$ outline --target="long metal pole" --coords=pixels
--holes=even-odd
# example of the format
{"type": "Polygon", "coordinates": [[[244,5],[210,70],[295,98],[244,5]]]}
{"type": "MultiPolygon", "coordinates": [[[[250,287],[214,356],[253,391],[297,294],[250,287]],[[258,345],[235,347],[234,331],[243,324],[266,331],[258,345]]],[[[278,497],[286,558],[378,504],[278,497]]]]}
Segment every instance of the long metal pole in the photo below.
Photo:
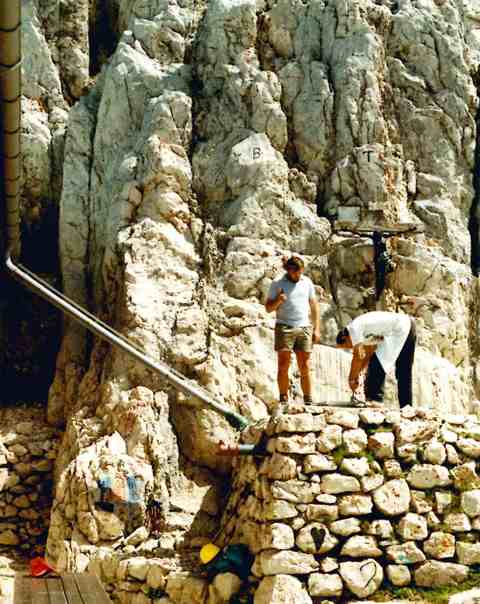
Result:
{"type": "Polygon", "coordinates": [[[154,361],[133,345],[123,336],[93,315],[69,300],[49,284],[37,277],[27,269],[13,262],[11,256],[7,253],[6,267],[14,278],[67,314],[104,340],[116,346],[160,375],[177,390],[194,397],[201,401],[205,407],[209,408],[223,415],[232,426],[240,430],[246,428],[249,424],[247,419],[212,399],[208,392],[179,373],[160,362],[154,361]]]}

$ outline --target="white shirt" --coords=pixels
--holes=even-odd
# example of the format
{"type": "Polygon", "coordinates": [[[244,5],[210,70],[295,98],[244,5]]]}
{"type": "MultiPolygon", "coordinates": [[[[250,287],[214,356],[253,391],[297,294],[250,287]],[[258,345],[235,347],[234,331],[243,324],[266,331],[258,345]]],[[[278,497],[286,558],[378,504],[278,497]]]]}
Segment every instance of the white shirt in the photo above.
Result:
{"type": "Polygon", "coordinates": [[[287,297],[287,300],[280,305],[276,312],[276,322],[282,324],[292,327],[305,327],[310,325],[309,312],[310,307],[309,301],[315,299],[315,290],[312,281],[307,277],[302,275],[298,282],[290,281],[286,275],[281,278],[272,282],[267,296],[268,300],[272,300],[276,298],[281,289],[287,297]]]}
{"type": "Polygon", "coordinates": [[[378,344],[375,353],[385,372],[388,373],[394,365],[399,355],[406,340],[411,327],[411,319],[409,315],[390,312],[376,311],[363,314],[356,318],[347,326],[353,345],[364,344],[378,344]]]}

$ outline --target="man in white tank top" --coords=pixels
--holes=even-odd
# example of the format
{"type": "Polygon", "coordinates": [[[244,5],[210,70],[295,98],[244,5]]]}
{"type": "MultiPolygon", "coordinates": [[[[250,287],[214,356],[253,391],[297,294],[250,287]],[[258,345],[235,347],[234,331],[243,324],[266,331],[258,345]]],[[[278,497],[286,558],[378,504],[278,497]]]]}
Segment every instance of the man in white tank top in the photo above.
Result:
{"type": "Polygon", "coordinates": [[[395,367],[400,407],[412,404],[412,372],[416,341],[415,323],[409,315],[391,312],[375,311],[363,314],[351,321],[337,336],[337,346],[341,348],[353,348],[353,354],[349,377],[349,385],[353,392],[357,390],[359,383],[359,376],[363,370],[367,368],[367,374],[365,382],[365,394],[367,401],[383,402],[385,376],[388,372],[395,367]]]}

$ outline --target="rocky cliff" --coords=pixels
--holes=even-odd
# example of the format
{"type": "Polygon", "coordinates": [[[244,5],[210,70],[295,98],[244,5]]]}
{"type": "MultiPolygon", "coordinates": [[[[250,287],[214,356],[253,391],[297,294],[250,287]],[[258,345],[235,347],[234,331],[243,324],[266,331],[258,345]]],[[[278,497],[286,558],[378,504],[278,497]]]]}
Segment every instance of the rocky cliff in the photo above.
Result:
{"type": "MultiPolygon", "coordinates": [[[[207,388],[213,395],[254,421],[267,417],[276,398],[273,320],[262,308],[269,282],[280,272],[283,253],[301,253],[320,300],[324,342],[331,342],[336,330],[351,318],[375,306],[372,238],[336,231],[337,221],[382,225],[419,223],[424,233],[389,237],[388,244],[394,267],[379,305],[415,316],[420,342],[415,367],[415,403],[444,412],[471,410],[480,396],[478,318],[480,156],[477,133],[480,75],[480,10],[475,0],[212,0],[208,2],[189,0],[29,0],[24,2],[23,121],[24,182],[22,204],[25,243],[34,232],[37,241],[28,248],[31,263],[56,236],[57,215],[60,269],[64,292],[111,324],[154,358],[160,358],[207,388]]],[[[218,525],[223,486],[219,476],[229,474],[230,464],[214,452],[217,440],[235,438],[226,421],[169,388],[156,376],[66,320],[48,405],[49,421],[66,427],[56,469],[57,486],[48,554],[61,567],[78,568],[80,549],[114,541],[143,523],[149,496],[161,505],[166,544],[180,547],[212,533],[218,525]],[[138,477],[139,504],[134,515],[117,519],[93,509],[89,498],[76,497],[82,489],[92,493],[107,475],[125,485],[129,476],[138,477]]],[[[315,400],[345,399],[348,355],[320,345],[314,354],[315,400]]],[[[53,261],[44,269],[58,276],[54,246],[53,261]]],[[[130,491],[120,488],[119,501],[127,502],[130,491]]]]}

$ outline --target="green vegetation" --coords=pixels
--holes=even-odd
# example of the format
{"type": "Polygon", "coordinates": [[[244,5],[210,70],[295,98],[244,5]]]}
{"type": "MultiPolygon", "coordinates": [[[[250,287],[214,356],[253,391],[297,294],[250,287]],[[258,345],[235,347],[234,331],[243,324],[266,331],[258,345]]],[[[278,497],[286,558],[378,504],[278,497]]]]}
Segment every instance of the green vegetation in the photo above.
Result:
{"type": "Polygon", "coordinates": [[[380,426],[374,425],[376,426],[368,426],[364,429],[368,436],[373,435],[377,433],[384,432],[382,433],[389,432],[393,432],[393,430],[391,426],[380,425],[380,426]]]}
{"type": "Polygon", "coordinates": [[[480,587],[480,567],[472,568],[467,580],[460,584],[455,586],[433,588],[409,587],[399,588],[392,586],[377,592],[369,598],[371,601],[380,602],[386,602],[395,599],[426,602],[434,604],[447,604],[450,597],[457,593],[480,587]]]}
{"type": "Polygon", "coordinates": [[[334,461],[337,465],[339,467],[344,458],[344,457],[348,456],[345,446],[341,445],[335,449],[332,453],[332,457],[334,461]]]}
{"type": "Polygon", "coordinates": [[[377,463],[377,462],[374,456],[370,451],[366,451],[360,456],[366,458],[368,463],[370,466],[375,463],[377,463]]]}

